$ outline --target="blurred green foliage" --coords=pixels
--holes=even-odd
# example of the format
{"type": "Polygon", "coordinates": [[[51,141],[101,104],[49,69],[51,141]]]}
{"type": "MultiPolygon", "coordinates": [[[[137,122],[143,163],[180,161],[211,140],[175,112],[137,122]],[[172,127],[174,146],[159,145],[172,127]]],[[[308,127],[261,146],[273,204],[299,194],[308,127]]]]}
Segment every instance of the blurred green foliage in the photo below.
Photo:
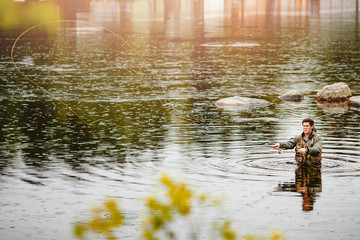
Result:
{"type": "Polygon", "coordinates": [[[60,16],[57,4],[53,1],[49,0],[49,1],[22,2],[10,0],[0,0],[0,29],[11,29],[15,27],[27,27],[41,23],[46,22],[59,20],[60,16]]]}
{"type": "MultiPolygon", "coordinates": [[[[160,179],[162,185],[166,190],[166,194],[165,198],[159,195],[146,197],[145,202],[146,212],[144,218],[140,239],[153,240],[164,239],[179,239],[178,235],[183,229],[172,229],[171,223],[181,218],[185,218],[185,222],[190,219],[186,219],[191,215],[194,204],[199,203],[211,202],[215,207],[220,202],[218,198],[211,197],[206,194],[197,195],[189,187],[186,183],[176,182],[171,179],[167,174],[163,174],[160,179]]],[[[124,217],[114,200],[106,200],[102,207],[95,208],[92,212],[92,218],[88,221],[76,223],[74,226],[74,236],[80,239],[86,239],[86,233],[91,232],[104,235],[108,239],[118,239],[113,233],[113,230],[120,227],[124,221],[124,217]]],[[[222,221],[217,219],[214,223],[214,239],[219,238],[225,240],[234,240],[238,239],[253,240],[264,239],[277,240],[284,239],[283,233],[273,231],[270,236],[247,235],[245,236],[239,236],[232,226],[232,222],[229,220],[222,221]]],[[[197,232],[191,232],[191,239],[197,239],[197,232]]],[[[193,229],[193,231],[197,231],[201,229],[193,229]]]]}

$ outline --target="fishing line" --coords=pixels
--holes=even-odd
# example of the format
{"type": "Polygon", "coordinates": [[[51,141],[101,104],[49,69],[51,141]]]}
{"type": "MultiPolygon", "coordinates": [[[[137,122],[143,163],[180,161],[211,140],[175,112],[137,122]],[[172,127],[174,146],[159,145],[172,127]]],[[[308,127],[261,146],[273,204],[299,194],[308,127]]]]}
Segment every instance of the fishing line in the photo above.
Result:
{"type": "MultiPolygon", "coordinates": [[[[32,30],[38,27],[45,25],[56,23],[79,23],[96,27],[104,30],[114,35],[124,43],[144,62],[150,65],[150,69],[154,70],[151,63],[142,56],[133,46],[123,39],[120,35],[109,29],[100,25],[92,23],[76,20],[56,20],[54,21],[44,22],[33,26],[27,29],[18,36],[14,42],[11,49],[11,60],[14,66],[19,73],[26,79],[38,88],[54,99],[55,99],[68,109],[71,112],[82,122],[86,125],[90,126],[96,123],[101,122],[106,122],[115,125],[120,128],[127,128],[120,125],[110,120],[104,119],[99,119],[89,122],[87,121],[77,113],[77,111],[68,104],[43,87],[34,80],[30,78],[22,71],[20,69],[15,62],[14,57],[15,48],[18,41],[26,34],[32,30]]],[[[140,78],[136,72],[135,76],[146,84],[146,85],[157,98],[159,102],[163,105],[163,103],[160,98],[156,93],[149,83],[140,78]]],[[[165,89],[161,82],[160,78],[158,74],[154,74],[160,81],[162,88],[164,95],[165,93],[165,89]]],[[[135,73],[132,71],[126,70],[131,74],[135,73]]]]}

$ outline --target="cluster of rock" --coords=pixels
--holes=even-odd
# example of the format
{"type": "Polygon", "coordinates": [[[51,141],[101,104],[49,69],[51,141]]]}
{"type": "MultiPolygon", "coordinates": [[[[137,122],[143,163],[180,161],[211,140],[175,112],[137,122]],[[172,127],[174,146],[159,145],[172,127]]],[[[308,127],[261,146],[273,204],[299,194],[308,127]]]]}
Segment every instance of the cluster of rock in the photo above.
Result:
{"type": "Polygon", "coordinates": [[[319,92],[318,90],[317,97],[318,101],[323,102],[343,102],[348,100],[352,95],[351,91],[349,87],[346,83],[341,82],[330,85],[327,85],[323,87],[319,92]]]}
{"type": "Polygon", "coordinates": [[[347,104],[351,107],[358,109],[360,109],[360,96],[352,96],[352,94],[351,90],[347,84],[342,82],[338,83],[337,83],[330,85],[324,86],[317,94],[317,98],[319,102],[338,103],[343,103],[347,104]]]}
{"type": "MultiPolygon", "coordinates": [[[[340,104],[346,104],[353,108],[360,109],[360,96],[353,96],[349,87],[346,83],[341,82],[330,85],[324,86],[317,94],[317,100],[321,103],[326,103],[333,104],[331,103],[340,104]]],[[[261,99],[250,98],[234,96],[234,97],[224,98],[215,102],[216,106],[223,108],[241,110],[250,110],[255,108],[264,107],[270,104],[269,102],[261,99]]],[[[278,97],[286,101],[303,101],[304,97],[303,93],[299,90],[291,90],[286,93],[278,97]]]]}

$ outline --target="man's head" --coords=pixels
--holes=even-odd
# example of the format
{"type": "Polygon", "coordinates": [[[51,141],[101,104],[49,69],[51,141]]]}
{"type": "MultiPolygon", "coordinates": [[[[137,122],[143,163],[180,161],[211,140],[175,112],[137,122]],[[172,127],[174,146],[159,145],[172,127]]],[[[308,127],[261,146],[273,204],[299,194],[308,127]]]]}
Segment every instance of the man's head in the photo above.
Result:
{"type": "Polygon", "coordinates": [[[311,125],[309,126],[314,126],[314,121],[310,118],[305,118],[302,122],[303,125],[306,121],[307,122],[311,125]]]}
{"type": "Polygon", "coordinates": [[[303,130],[305,134],[310,134],[312,131],[314,127],[314,121],[310,118],[305,118],[302,122],[303,130]]]}

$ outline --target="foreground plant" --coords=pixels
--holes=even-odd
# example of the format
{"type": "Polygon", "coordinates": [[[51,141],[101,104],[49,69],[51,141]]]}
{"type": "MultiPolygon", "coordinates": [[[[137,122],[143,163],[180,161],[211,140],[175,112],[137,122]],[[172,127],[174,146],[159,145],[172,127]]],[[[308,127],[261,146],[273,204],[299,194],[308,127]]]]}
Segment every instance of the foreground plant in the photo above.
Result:
{"type": "MultiPolygon", "coordinates": [[[[168,175],[164,174],[160,177],[160,181],[165,189],[165,195],[148,196],[145,201],[146,212],[144,218],[140,239],[152,240],[165,239],[183,239],[184,235],[188,239],[200,239],[199,234],[203,228],[209,227],[202,222],[200,227],[195,225],[192,218],[194,214],[192,211],[193,206],[198,203],[211,202],[212,205],[219,205],[219,198],[212,198],[205,194],[197,195],[190,189],[186,183],[176,182],[171,179],[168,175]],[[184,233],[184,227],[179,227],[180,219],[185,227],[191,229],[184,233]]],[[[92,232],[104,235],[108,239],[117,239],[113,231],[123,225],[124,217],[114,200],[106,200],[102,207],[96,208],[92,211],[92,218],[88,221],[75,224],[74,229],[74,236],[80,239],[86,239],[86,232],[92,232]]],[[[211,228],[213,232],[211,235],[212,239],[221,239],[226,240],[245,239],[249,240],[264,239],[278,240],[283,238],[282,234],[274,231],[270,237],[262,237],[254,235],[239,236],[233,228],[231,220],[217,220],[212,222],[215,227],[211,228]]]]}
{"type": "Polygon", "coordinates": [[[84,239],[86,232],[91,232],[100,233],[104,235],[109,239],[117,239],[113,233],[113,229],[120,227],[123,223],[124,218],[123,215],[119,209],[116,202],[113,200],[108,200],[104,202],[102,207],[97,207],[92,210],[92,218],[87,222],[83,222],[75,224],[74,229],[74,234],[77,238],[84,239]]]}

